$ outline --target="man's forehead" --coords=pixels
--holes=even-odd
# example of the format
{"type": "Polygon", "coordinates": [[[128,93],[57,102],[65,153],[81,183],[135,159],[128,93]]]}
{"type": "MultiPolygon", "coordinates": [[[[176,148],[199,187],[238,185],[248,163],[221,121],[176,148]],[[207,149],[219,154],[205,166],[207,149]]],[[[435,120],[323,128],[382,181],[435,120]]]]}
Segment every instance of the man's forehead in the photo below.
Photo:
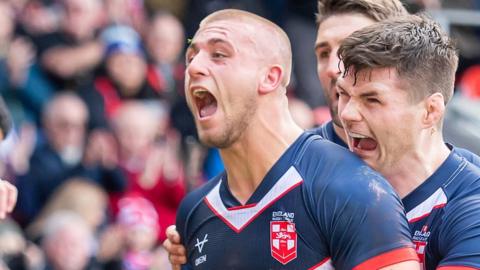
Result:
{"type": "Polygon", "coordinates": [[[198,37],[215,35],[216,36],[226,38],[228,39],[237,37],[247,36],[250,26],[247,24],[243,24],[239,22],[233,21],[227,21],[223,20],[221,21],[217,21],[208,23],[204,26],[200,27],[196,33],[194,38],[198,38],[198,37]]]}
{"type": "Polygon", "coordinates": [[[325,42],[328,43],[340,43],[344,39],[354,32],[372,24],[376,22],[361,14],[339,14],[337,15],[333,15],[327,18],[319,25],[317,33],[317,43],[325,42]]]}
{"type": "Polygon", "coordinates": [[[380,90],[385,88],[400,87],[400,83],[399,78],[395,69],[393,68],[368,68],[356,72],[352,69],[344,76],[340,76],[337,81],[337,84],[340,88],[348,90],[361,90],[365,89],[374,88],[380,90]]]}

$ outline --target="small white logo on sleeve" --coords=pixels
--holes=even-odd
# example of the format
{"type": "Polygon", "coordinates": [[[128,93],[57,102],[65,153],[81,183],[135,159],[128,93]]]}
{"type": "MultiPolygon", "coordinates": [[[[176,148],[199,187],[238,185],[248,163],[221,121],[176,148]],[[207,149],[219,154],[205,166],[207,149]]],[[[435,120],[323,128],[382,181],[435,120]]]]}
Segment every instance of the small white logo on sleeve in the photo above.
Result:
{"type": "Polygon", "coordinates": [[[197,266],[202,263],[206,262],[207,258],[207,255],[203,255],[199,257],[195,260],[195,266],[197,266]]]}
{"type": "Polygon", "coordinates": [[[202,241],[199,241],[199,238],[196,239],[196,242],[195,247],[197,247],[200,254],[201,252],[202,254],[202,250],[205,243],[208,242],[208,238],[207,240],[208,234],[205,234],[205,235],[202,241]]]}

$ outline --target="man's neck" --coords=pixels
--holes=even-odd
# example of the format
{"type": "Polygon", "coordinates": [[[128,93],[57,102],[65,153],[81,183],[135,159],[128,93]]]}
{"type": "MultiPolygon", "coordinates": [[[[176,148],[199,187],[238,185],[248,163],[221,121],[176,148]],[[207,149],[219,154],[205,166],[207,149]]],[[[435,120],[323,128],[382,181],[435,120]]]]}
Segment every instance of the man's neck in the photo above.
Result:
{"type": "Polygon", "coordinates": [[[248,200],[268,172],[290,146],[299,136],[304,131],[288,119],[282,123],[274,126],[268,123],[272,118],[266,118],[265,121],[260,121],[251,125],[244,133],[241,139],[232,146],[228,148],[219,150],[225,166],[228,177],[228,182],[230,190],[237,200],[243,204],[248,200]]]}
{"type": "Polygon", "coordinates": [[[410,152],[406,154],[392,166],[380,169],[380,171],[384,177],[388,180],[400,197],[403,198],[413,191],[435,173],[448,157],[450,150],[445,144],[442,138],[434,138],[431,143],[424,144],[424,147],[415,151],[410,152]]]}

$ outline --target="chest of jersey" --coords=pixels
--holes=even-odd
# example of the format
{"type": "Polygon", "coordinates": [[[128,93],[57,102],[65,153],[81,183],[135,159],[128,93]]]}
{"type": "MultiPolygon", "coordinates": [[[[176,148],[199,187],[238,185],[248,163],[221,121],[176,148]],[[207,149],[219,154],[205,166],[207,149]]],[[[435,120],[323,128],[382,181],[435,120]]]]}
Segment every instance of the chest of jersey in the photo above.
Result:
{"type": "Polygon", "coordinates": [[[207,196],[197,209],[192,217],[190,224],[197,224],[186,233],[189,237],[186,242],[189,256],[189,263],[196,269],[321,269],[326,270],[333,269],[329,259],[327,248],[321,244],[325,242],[311,218],[305,206],[301,189],[301,181],[284,192],[263,200],[256,204],[242,207],[225,209],[219,196],[207,196]]]}
{"type": "Polygon", "coordinates": [[[438,238],[436,234],[436,229],[441,221],[443,210],[447,202],[447,198],[442,189],[439,189],[428,198],[406,214],[409,220],[409,224],[412,235],[412,239],[421,263],[423,265],[423,269],[435,269],[440,259],[436,251],[436,247],[438,243],[438,238]]]}

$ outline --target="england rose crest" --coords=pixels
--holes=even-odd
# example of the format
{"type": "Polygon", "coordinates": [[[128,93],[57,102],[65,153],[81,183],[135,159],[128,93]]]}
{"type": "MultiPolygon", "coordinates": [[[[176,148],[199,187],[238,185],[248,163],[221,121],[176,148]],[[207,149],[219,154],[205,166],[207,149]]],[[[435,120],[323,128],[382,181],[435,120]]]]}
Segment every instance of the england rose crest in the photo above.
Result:
{"type": "Polygon", "coordinates": [[[285,221],[271,221],[270,226],[270,233],[271,253],[274,258],[284,265],[288,263],[297,257],[297,234],[295,229],[295,225],[293,222],[285,221]]]}

